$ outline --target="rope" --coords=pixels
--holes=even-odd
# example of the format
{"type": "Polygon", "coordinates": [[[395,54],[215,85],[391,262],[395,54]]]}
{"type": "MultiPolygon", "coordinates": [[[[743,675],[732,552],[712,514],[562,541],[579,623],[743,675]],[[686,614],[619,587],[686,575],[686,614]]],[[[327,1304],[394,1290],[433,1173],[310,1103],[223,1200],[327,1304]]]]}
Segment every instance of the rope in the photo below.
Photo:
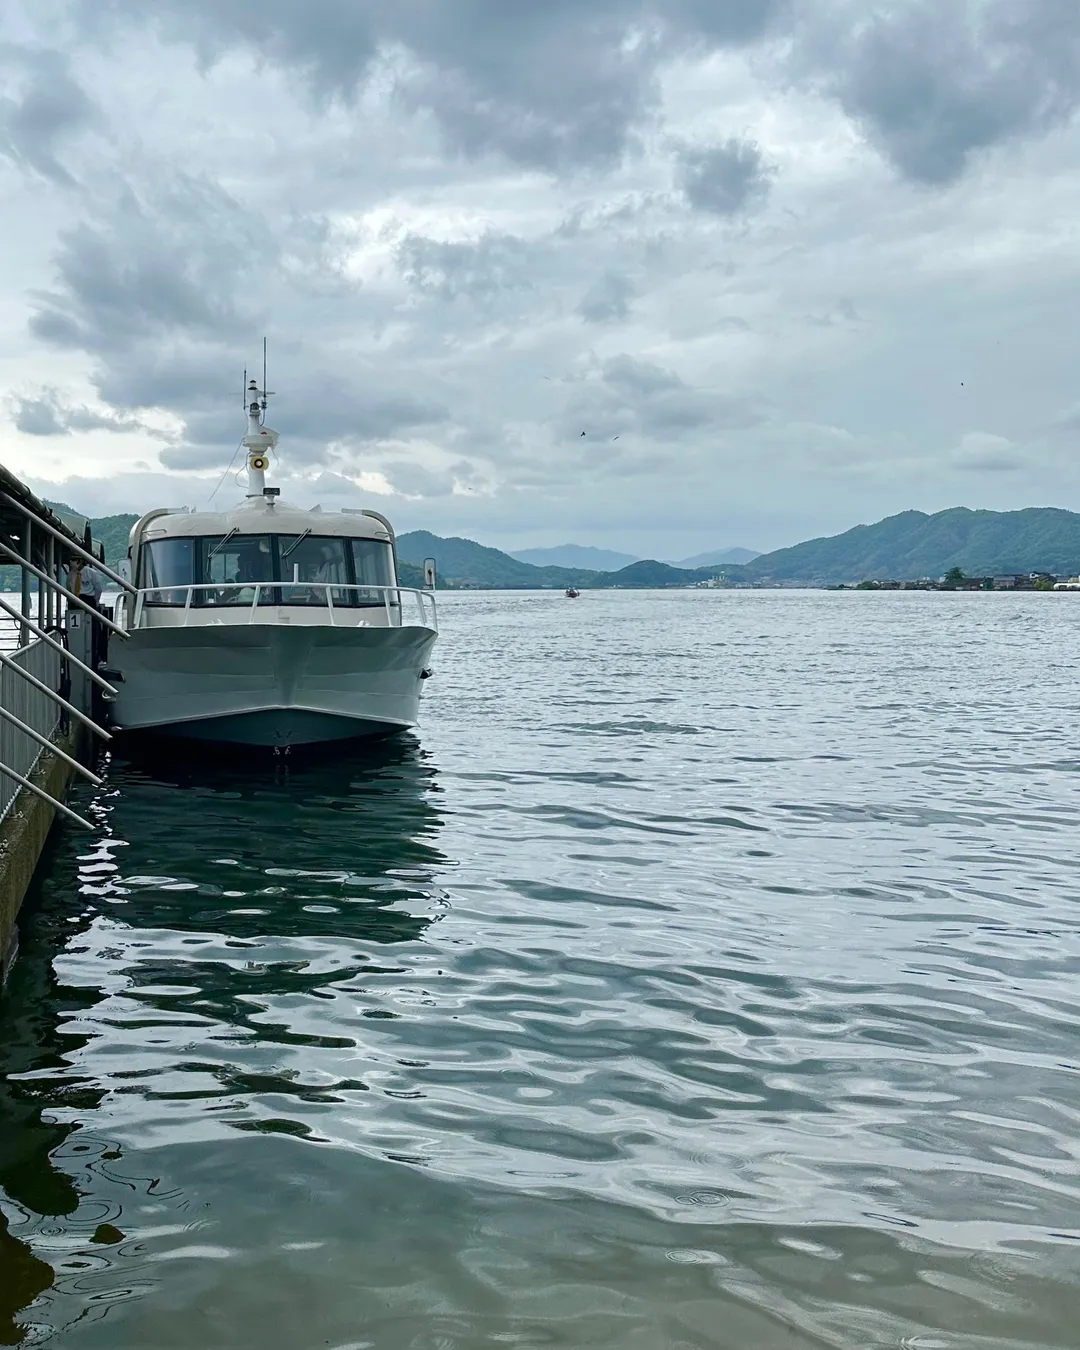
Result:
{"type": "Polygon", "coordinates": [[[243,447],[243,440],[241,439],[234,451],[232,456],[226,469],[223,473],[217,485],[207,501],[207,507],[211,504],[232,468],[238,451],[243,447]]]}

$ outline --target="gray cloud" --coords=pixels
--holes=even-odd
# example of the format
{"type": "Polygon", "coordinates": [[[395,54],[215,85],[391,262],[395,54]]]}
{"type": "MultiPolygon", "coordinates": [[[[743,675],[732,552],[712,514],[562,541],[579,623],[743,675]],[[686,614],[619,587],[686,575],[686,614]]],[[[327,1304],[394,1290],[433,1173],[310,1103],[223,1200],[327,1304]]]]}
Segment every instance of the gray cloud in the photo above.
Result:
{"type": "MultiPolygon", "coordinates": [[[[187,472],[191,471],[221,469],[227,467],[228,455],[223,455],[221,446],[184,444],[165,448],[159,455],[161,464],[167,469],[187,472]]],[[[233,457],[234,468],[238,471],[242,468],[243,464],[239,457],[239,452],[235,449],[233,457]]]]}
{"type": "Polygon", "coordinates": [[[392,460],[380,463],[380,471],[397,491],[404,495],[431,498],[447,497],[453,492],[456,478],[452,471],[434,472],[412,461],[392,460]]]}
{"type": "MultiPolygon", "coordinates": [[[[769,53],[776,84],[794,79],[836,100],[902,174],[926,183],[947,183],[962,173],[972,153],[1017,134],[1045,129],[1071,117],[1080,100],[1080,8],[1071,0],[913,0],[869,6],[861,0],[602,0],[550,0],[544,4],[510,4],[505,0],[396,0],[316,0],[301,6],[283,0],[162,0],[150,9],[134,0],[74,0],[87,31],[109,43],[115,23],[152,24],[169,42],[188,44],[207,67],[237,51],[302,76],[317,105],[352,104],[373,85],[394,89],[400,106],[434,120],[451,150],[471,156],[501,155],[519,164],[550,171],[617,162],[658,109],[657,73],[673,55],[777,42],[790,56],[783,74],[776,50],[769,53]]],[[[726,213],[724,192],[713,197],[704,187],[703,209],[726,213]]]]}
{"type": "Polygon", "coordinates": [[[64,186],[74,186],[75,179],[59,159],[66,143],[78,133],[94,125],[98,119],[97,109],[78,81],[73,77],[67,57],[54,50],[10,46],[0,49],[0,69],[18,90],[15,95],[0,97],[0,152],[14,162],[64,186]]]}
{"type": "Polygon", "coordinates": [[[1023,449],[1002,436],[981,432],[969,432],[962,436],[958,444],[951,453],[950,460],[953,467],[966,472],[1008,472],[1021,469],[1024,465],[1023,449]]]}
{"type": "Polygon", "coordinates": [[[730,137],[722,144],[706,149],[683,147],[678,156],[678,182],[694,210],[722,216],[736,216],[764,200],[768,193],[772,172],[758,146],[752,142],[730,137]]]}
{"type": "Polygon", "coordinates": [[[218,337],[250,333],[260,317],[258,308],[242,301],[246,295],[258,295],[260,271],[275,261],[280,248],[266,227],[214,183],[180,175],[166,185],[141,194],[126,184],[111,203],[96,212],[97,220],[80,223],[63,234],[56,262],[57,288],[40,296],[30,331],[51,345],[106,352],[165,334],[187,333],[218,337]]]}
{"type": "Polygon", "coordinates": [[[374,367],[354,370],[351,380],[308,373],[305,383],[303,403],[291,399],[276,408],[273,423],[285,435],[312,441],[359,444],[398,437],[419,429],[440,425],[448,419],[447,407],[437,398],[401,383],[389,380],[374,367]]]}
{"type": "MultiPolygon", "coordinates": [[[[316,0],[300,7],[285,0],[164,0],[153,8],[153,20],[170,41],[187,41],[208,64],[235,50],[251,50],[262,59],[302,73],[317,100],[354,101],[369,80],[390,78],[404,107],[433,115],[452,149],[473,156],[497,153],[523,165],[550,170],[614,162],[624,153],[634,133],[657,106],[656,70],[666,56],[696,47],[738,47],[768,34],[788,8],[787,0],[549,0],[543,4],[513,4],[503,0],[396,0],[316,0]]],[[[113,0],[112,11],[142,21],[147,11],[133,0],[113,0]]],[[[88,27],[101,30],[100,13],[85,0],[88,27]]]]}
{"type": "Polygon", "coordinates": [[[685,27],[707,39],[726,45],[738,45],[756,41],[778,27],[780,21],[792,8],[790,0],[726,0],[725,4],[714,0],[667,0],[658,10],[676,30],[685,27]]]}
{"type": "Polygon", "coordinates": [[[54,398],[44,396],[37,398],[17,398],[13,400],[13,418],[16,428],[26,434],[43,437],[66,434],[70,430],[62,419],[59,409],[54,398]]]}
{"type": "Polygon", "coordinates": [[[116,432],[147,431],[146,427],[134,416],[128,413],[107,410],[99,412],[83,407],[67,405],[57,390],[46,390],[35,397],[17,396],[10,401],[15,427],[26,434],[39,437],[67,435],[80,431],[106,430],[116,432]]]}
{"type": "Polygon", "coordinates": [[[915,0],[866,13],[866,6],[845,0],[822,22],[812,13],[803,23],[797,58],[806,77],[833,96],[894,165],[908,177],[931,185],[949,183],[961,175],[973,154],[1012,136],[1046,129],[1070,118],[1080,105],[1080,7],[1071,0],[977,0],[973,3],[944,4],[937,0],[915,0]]]}
{"type": "MultiPolygon", "coordinates": [[[[518,533],[579,528],[635,550],[662,545],[610,532],[701,529],[701,549],[738,538],[757,546],[888,512],[892,494],[931,509],[968,493],[987,506],[1041,479],[1045,498],[1072,490],[1064,428],[1052,479],[1023,431],[1072,398],[1059,360],[1072,319],[1076,245],[1068,228],[1080,151],[1073,110],[1078,7],[1060,0],[799,0],[551,0],[551,4],[426,0],[154,0],[60,0],[85,21],[48,106],[49,81],[21,64],[4,90],[0,161],[9,198],[0,264],[0,387],[33,392],[8,399],[7,454],[58,467],[75,454],[63,435],[84,428],[103,483],[77,491],[115,496],[111,475],[148,453],[125,431],[143,427],[167,470],[217,481],[244,430],[241,373],[267,331],[284,489],[364,499],[364,470],[386,477],[392,516],[444,532],[518,533]],[[749,216],[771,192],[771,210],[753,229],[714,227],[749,216]],[[58,194],[32,180],[57,168],[78,178],[58,194]],[[71,90],[93,90],[96,111],[71,90]]],[[[25,32],[67,46],[71,29],[26,4],[25,32]]],[[[155,471],[150,504],[188,491],[155,471]]]]}
{"type": "MultiPolygon", "coordinates": [[[[281,433],[291,467],[296,468],[333,464],[348,456],[350,449],[408,436],[414,432],[443,425],[450,415],[441,402],[406,388],[394,389],[373,370],[357,370],[349,381],[311,371],[305,364],[289,373],[292,392],[274,405],[267,422],[281,433]]],[[[179,443],[162,452],[161,461],[167,468],[188,470],[224,464],[245,430],[240,416],[230,418],[228,403],[208,402],[205,388],[190,396],[201,405],[193,410],[187,400],[179,402],[184,424],[179,443]]]]}
{"type": "Polygon", "coordinates": [[[609,323],[623,321],[629,315],[630,303],[635,294],[635,286],[625,274],[608,270],[603,273],[590,288],[577,308],[583,319],[593,323],[609,323]]]}
{"type": "Polygon", "coordinates": [[[411,233],[403,238],[397,247],[397,261],[407,282],[421,292],[446,300],[455,300],[463,297],[475,301],[486,301],[503,291],[531,288],[529,268],[530,249],[525,241],[513,235],[488,231],[476,242],[444,242],[411,233]]]}
{"type": "MultiPolygon", "coordinates": [[[[390,6],[378,0],[318,0],[306,5],[233,0],[166,0],[155,8],[154,20],[171,41],[188,40],[208,63],[240,48],[303,74],[317,100],[339,99],[351,103],[369,78],[389,74],[404,107],[434,114],[450,145],[468,154],[502,153],[521,163],[549,168],[568,163],[602,162],[622,154],[630,128],[653,103],[652,73],[657,58],[652,43],[626,41],[643,14],[635,0],[551,0],[545,5],[506,5],[503,0],[463,0],[451,6],[427,0],[401,0],[390,6]]],[[[146,11],[131,0],[115,0],[113,11],[141,20],[146,11]]],[[[88,26],[101,30],[101,19],[86,6],[88,26]]]]}
{"type": "MultiPolygon", "coordinates": [[[[653,362],[622,354],[608,359],[586,377],[572,393],[563,420],[563,434],[571,438],[585,431],[585,440],[614,445],[614,437],[640,436],[650,443],[667,444],[697,433],[748,428],[760,424],[766,415],[752,400],[690,385],[673,372],[653,362]]],[[[623,451],[607,450],[613,458],[623,451]]]]}
{"type": "MultiPolygon", "coordinates": [[[[311,279],[321,260],[326,236],[309,221],[275,236],[257,214],[245,208],[214,183],[180,175],[166,185],[138,193],[127,186],[97,207],[94,219],[62,234],[53,289],[40,295],[30,331],[49,346],[85,351],[97,360],[93,378],[102,400],[120,409],[166,408],[184,422],[177,444],[162,454],[167,467],[188,470],[217,462],[232,444],[243,402],[238,355],[266,325],[270,295],[284,285],[319,295],[320,287],[311,279]]],[[[445,421],[446,409],[437,398],[391,381],[369,361],[353,364],[348,376],[310,369],[303,361],[291,371],[304,396],[275,409],[274,424],[292,439],[291,453],[299,462],[322,463],[332,440],[367,442],[445,421]]],[[[27,426],[72,428],[81,413],[61,410],[48,399],[20,405],[19,415],[27,426]]],[[[277,359],[297,354],[291,337],[277,359]]]]}

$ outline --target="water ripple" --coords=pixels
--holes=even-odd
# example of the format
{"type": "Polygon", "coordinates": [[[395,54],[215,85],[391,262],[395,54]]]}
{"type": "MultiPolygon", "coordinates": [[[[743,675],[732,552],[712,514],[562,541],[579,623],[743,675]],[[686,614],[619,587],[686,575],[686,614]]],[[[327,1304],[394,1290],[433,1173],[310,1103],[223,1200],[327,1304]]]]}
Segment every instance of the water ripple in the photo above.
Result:
{"type": "Polygon", "coordinates": [[[283,770],[117,758],[86,805],[99,825],[92,843],[64,835],[54,852],[0,1023],[0,1264],[0,1336],[84,1347],[553,1346],[672,1347],[1073,1347],[1080,1292],[1079,896],[1071,838],[1080,798],[1073,720],[1080,614],[1048,597],[675,593],[591,595],[576,607],[551,594],[448,596],[443,653],[422,736],[283,770]],[[1048,651],[1058,686],[1046,697],[1048,651]]]}

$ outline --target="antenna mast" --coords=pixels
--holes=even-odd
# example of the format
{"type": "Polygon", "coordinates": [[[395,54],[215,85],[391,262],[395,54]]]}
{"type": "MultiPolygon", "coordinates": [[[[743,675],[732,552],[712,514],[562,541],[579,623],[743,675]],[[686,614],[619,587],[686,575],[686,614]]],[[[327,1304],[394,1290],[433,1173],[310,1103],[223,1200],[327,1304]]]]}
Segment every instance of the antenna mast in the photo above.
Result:
{"type": "Polygon", "coordinates": [[[265,473],[269,466],[269,451],[277,445],[278,433],[265,426],[265,415],[268,404],[268,391],[266,387],[266,339],[264,335],[263,348],[263,385],[260,390],[255,379],[248,381],[245,369],[245,405],[248,416],[248,433],[241,442],[248,452],[248,498],[266,496],[271,506],[277,489],[265,489],[265,473]]]}

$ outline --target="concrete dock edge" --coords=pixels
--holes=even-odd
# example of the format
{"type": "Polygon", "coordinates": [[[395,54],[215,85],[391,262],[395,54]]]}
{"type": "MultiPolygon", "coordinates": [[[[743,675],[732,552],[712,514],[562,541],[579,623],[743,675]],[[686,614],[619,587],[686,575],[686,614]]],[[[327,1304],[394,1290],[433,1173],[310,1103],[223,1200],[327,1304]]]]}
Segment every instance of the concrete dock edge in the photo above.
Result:
{"type": "MultiPolygon", "coordinates": [[[[18,917],[57,812],[50,804],[24,789],[19,795],[10,813],[0,824],[0,988],[4,982],[18,951],[18,917]]],[[[55,755],[44,752],[30,778],[34,783],[55,798],[62,801],[74,771],[55,755]]],[[[84,738],[74,731],[56,737],[58,747],[73,756],[79,756],[84,738]]]]}

